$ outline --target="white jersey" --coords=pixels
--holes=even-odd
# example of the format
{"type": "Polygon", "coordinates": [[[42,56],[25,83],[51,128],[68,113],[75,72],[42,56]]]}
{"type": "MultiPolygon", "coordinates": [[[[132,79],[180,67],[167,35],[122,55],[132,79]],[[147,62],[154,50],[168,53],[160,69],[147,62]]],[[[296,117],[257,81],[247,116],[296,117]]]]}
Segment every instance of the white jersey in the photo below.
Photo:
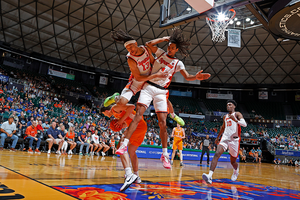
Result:
{"type": "Polygon", "coordinates": [[[156,58],[157,57],[154,62],[153,67],[151,74],[155,74],[156,73],[161,69],[162,69],[162,71],[168,72],[168,76],[165,78],[156,78],[149,80],[152,82],[163,87],[167,88],[171,82],[173,75],[177,72],[183,69],[185,69],[184,64],[178,59],[169,57],[165,51],[159,48],[158,48],[155,54],[156,54],[156,58]]]}
{"type": "MultiPolygon", "coordinates": [[[[144,53],[142,55],[138,56],[131,55],[130,53],[126,54],[127,58],[130,58],[134,60],[137,64],[137,68],[138,68],[141,75],[149,76],[152,70],[150,62],[150,55],[147,49],[147,48],[142,45],[143,46],[138,46],[144,49],[144,53]]],[[[129,79],[130,84],[129,89],[131,87],[135,88],[133,89],[134,93],[135,93],[141,89],[144,83],[144,81],[137,81],[131,73],[131,75],[129,79]]]]}
{"type": "MultiPolygon", "coordinates": [[[[225,129],[223,135],[225,135],[231,137],[231,136],[236,137],[240,137],[241,135],[241,129],[240,125],[236,122],[229,118],[229,114],[228,113],[225,117],[225,129]]],[[[235,117],[236,115],[235,111],[234,113],[232,113],[235,117]]]]}

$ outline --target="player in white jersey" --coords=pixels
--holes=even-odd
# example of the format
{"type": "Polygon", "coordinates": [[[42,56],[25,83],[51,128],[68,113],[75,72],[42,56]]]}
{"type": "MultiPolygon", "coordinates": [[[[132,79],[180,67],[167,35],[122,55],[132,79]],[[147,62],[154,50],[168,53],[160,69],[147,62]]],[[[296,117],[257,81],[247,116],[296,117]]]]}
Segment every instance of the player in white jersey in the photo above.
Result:
{"type": "Polygon", "coordinates": [[[233,100],[227,100],[227,111],[230,113],[223,117],[223,124],[217,137],[215,142],[218,146],[217,145],[217,150],[212,161],[210,168],[209,174],[203,173],[202,177],[208,184],[212,184],[212,176],[215,169],[217,165],[218,160],[222,153],[228,149],[230,154],[230,160],[234,170],[233,174],[231,178],[232,181],[236,181],[239,173],[238,163],[236,161],[238,157],[240,143],[241,137],[241,126],[246,127],[247,125],[246,121],[244,120],[243,115],[239,112],[235,112],[235,107],[236,109],[237,103],[233,100]],[[219,143],[219,140],[221,134],[222,137],[219,143]]]}
{"type": "MultiPolygon", "coordinates": [[[[114,103],[118,104],[120,106],[125,105],[129,102],[133,95],[134,95],[141,90],[146,80],[150,80],[154,78],[163,78],[167,76],[167,73],[159,70],[151,74],[152,69],[151,65],[154,61],[154,58],[150,52],[149,48],[142,45],[138,47],[136,40],[131,36],[127,33],[120,29],[121,30],[113,31],[112,32],[111,36],[114,40],[124,42],[124,46],[128,51],[127,57],[127,61],[131,71],[131,75],[128,83],[120,95],[117,93],[105,99],[104,104],[102,104],[106,107],[114,103]]],[[[170,117],[182,126],[184,126],[184,121],[174,113],[174,110],[171,102],[168,102],[168,105],[170,113],[170,117]]],[[[118,123],[116,124],[122,125],[118,123]]]]}
{"type": "Polygon", "coordinates": [[[165,168],[170,169],[171,167],[167,150],[167,142],[168,136],[166,126],[166,121],[168,110],[168,105],[167,101],[169,94],[167,88],[171,81],[173,76],[176,72],[180,71],[184,78],[189,81],[198,80],[205,80],[209,78],[210,74],[199,72],[195,75],[190,75],[185,69],[184,64],[180,60],[175,57],[176,52],[179,51],[184,55],[188,53],[187,49],[190,44],[189,41],[184,38],[181,30],[177,29],[173,32],[172,37],[159,38],[146,43],[147,47],[149,47],[153,53],[154,51],[157,58],[154,62],[153,67],[151,74],[154,74],[159,71],[163,71],[168,73],[168,76],[164,78],[154,78],[146,82],[142,90],[137,104],[140,108],[137,112],[133,120],[128,129],[124,142],[120,147],[116,153],[121,155],[126,152],[127,146],[127,142],[136,128],[139,122],[142,118],[144,113],[149,106],[153,99],[154,108],[157,114],[158,121],[160,129],[160,137],[162,142],[163,152],[161,159],[165,168]],[[170,42],[168,46],[168,52],[166,52],[154,45],[165,41],[170,42]]]}

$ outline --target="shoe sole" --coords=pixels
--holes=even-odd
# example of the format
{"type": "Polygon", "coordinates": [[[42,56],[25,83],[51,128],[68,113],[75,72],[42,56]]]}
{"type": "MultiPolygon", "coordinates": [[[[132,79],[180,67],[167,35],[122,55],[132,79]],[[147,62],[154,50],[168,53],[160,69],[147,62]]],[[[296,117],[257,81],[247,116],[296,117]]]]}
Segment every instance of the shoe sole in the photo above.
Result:
{"type": "Polygon", "coordinates": [[[120,189],[121,192],[123,192],[127,189],[134,183],[135,183],[135,182],[138,178],[138,176],[137,176],[132,183],[125,186],[122,190],[120,189]]]}
{"type": "Polygon", "coordinates": [[[213,184],[211,183],[213,182],[209,183],[208,180],[207,175],[206,177],[203,173],[202,178],[207,184],[213,184]]]}

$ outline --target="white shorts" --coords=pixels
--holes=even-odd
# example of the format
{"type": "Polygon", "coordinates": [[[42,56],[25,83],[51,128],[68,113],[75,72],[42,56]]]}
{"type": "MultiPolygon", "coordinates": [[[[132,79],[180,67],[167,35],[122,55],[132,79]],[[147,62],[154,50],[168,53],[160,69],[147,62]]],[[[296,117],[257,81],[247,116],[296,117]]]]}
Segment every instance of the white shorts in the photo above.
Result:
{"type": "MultiPolygon", "coordinates": [[[[55,142],[53,143],[57,144],[62,140],[58,138],[53,140],[55,140],[55,142]]],[[[48,138],[46,141],[48,142],[54,139],[51,138],[48,138]]]]}
{"type": "Polygon", "coordinates": [[[147,107],[148,108],[152,101],[153,99],[153,103],[155,110],[155,112],[168,112],[167,99],[168,99],[169,91],[160,89],[147,83],[146,83],[141,91],[138,101],[138,103],[143,105],[147,107]]]}
{"type": "Polygon", "coordinates": [[[231,156],[236,158],[237,157],[238,157],[239,150],[240,144],[240,137],[235,138],[232,136],[223,135],[219,144],[223,147],[223,148],[225,152],[228,148],[229,150],[229,152],[231,156]]]}
{"type": "Polygon", "coordinates": [[[131,79],[133,80],[130,80],[122,91],[121,94],[121,96],[125,98],[129,101],[131,100],[132,96],[136,94],[136,93],[140,91],[144,83],[145,82],[141,82],[134,80],[136,79],[131,79]]]}

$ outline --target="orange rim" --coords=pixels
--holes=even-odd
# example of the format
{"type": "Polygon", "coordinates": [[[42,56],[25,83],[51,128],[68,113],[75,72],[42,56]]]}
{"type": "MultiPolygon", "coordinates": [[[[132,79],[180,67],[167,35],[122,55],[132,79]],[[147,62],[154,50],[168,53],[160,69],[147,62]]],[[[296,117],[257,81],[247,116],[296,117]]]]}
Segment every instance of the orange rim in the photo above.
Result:
{"type": "MultiPolygon", "coordinates": [[[[231,10],[227,10],[234,13],[232,17],[229,19],[223,21],[229,21],[233,19],[236,15],[236,11],[233,9],[229,9],[231,10]]],[[[211,19],[208,17],[205,18],[208,19],[210,21],[214,22],[218,22],[221,20],[215,20],[211,19]]]]}

